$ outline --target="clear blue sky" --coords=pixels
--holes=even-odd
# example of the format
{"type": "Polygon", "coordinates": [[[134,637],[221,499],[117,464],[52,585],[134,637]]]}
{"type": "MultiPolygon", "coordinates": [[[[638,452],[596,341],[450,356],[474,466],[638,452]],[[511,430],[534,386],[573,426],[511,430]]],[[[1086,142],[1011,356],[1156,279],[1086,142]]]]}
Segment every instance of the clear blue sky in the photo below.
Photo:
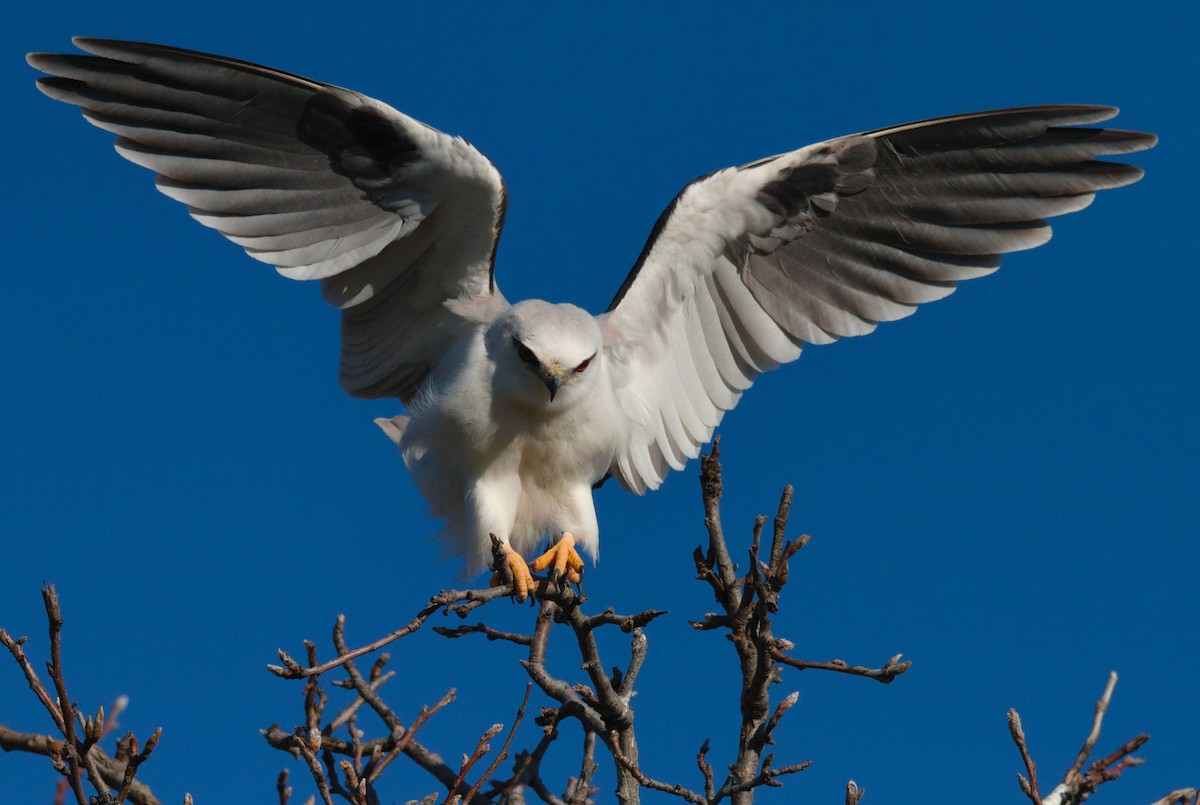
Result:
{"type": "MultiPolygon", "coordinates": [[[[56,582],[64,603],[70,692],[87,710],[129,693],[125,724],[143,735],[162,724],[164,740],[142,774],[166,803],[273,802],[274,777],[289,759],[264,745],[257,729],[300,719],[300,689],[265,672],[276,648],[315,638],[326,653],[333,617],[346,612],[351,642],[365,642],[405,621],[433,591],[458,581],[427,538],[435,529],[392,447],[370,422],[395,406],[349,399],[336,386],[337,318],[310,288],[278,278],[153,190],[150,174],[116,157],[109,136],[36,92],[24,51],[68,49],[71,34],[150,40],[231,55],[352,87],[478,145],[504,172],[512,198],[497,274],[509,299],[537,296],[603,310],[665,204],[693,176],[844,133],[941,114],[1052,101],[1118,104],[1120,125],[1159,133],[1158,149],[1136,157],[1147,178],[1057,222],[1050,245],[1008,258],[1001,272],[868,337],[808,350],[800,362],[762,379],[722,426],[728,533],[747,540],[753,515],[770,510],[785,482],[798,486],[792,530],[814,536],[795,564],[778,632],[796,641],[798,656],[876,665],[902,651],[915,666],[893,686],[813,672],[785,674],[777,696],[801,692],[780,733],[779,760],[815,763],[761,802],[838,802],[848,777],[868,788],[867,803],[1022,801],[1004,712],[1019,708],[1044,780],[1054,780],[1074,757],[1110,668],[1122,674],[1098,751],[1146,730],[1145,762],[1099,801],[1140,803],[1200,779],[1200,658],[1197,301],[1196,8],[1030,3],[683,4],[601,15],[552,6],[212,2],[186,5],[64,2],[9,10],[3,32],[5,277],[0,303],[0,532],[3,542],[0,624],[46,651],[39,585],[56,582]]],[[[694,463],[644,499],[608,486],[598,494],[603,556],[586,581],[593,600],[626,611],[659,606],[672,612],[649,629],[651,651],[635,703],[646,772],[697,786],[694,751],[709,736],[719,769],[736,741],[735,657],[725,641],[685,625],[711,608],[691,569],[690,551],[703,537],[694,463]]],[[[516,648],[420,635],[391,650],[406,682],[390,684],[389,701],[406,717],[455,684],[461,699],[426,728],[426,742],[453,759],[490,723],[510,720],[524,683],[516,648]]],[[[0,802],[50,802],[55,776],[39,758],[0,755],[0,802]]],[[[51,729],[15,668],[0,657],[0,722],[21,730],[51,729]]],[[[386,794],[399,802],[434,790],[431,779],[396,763],[386,794]]],[[[515,629],[531,615],[499,607],[488,618],[515,629]]],[[[556,750],[574,768],[575,733],[556,750]]],[[[619,640],[609,646],[611,664],[626,661],[619,640]]]]}

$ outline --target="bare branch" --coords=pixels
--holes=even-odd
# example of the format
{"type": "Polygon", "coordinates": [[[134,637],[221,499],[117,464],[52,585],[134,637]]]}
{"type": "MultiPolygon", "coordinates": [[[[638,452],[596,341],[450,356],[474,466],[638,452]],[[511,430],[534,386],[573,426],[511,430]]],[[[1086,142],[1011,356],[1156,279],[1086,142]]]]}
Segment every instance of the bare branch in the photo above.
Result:
{"type": "Polygon", "coordinates": [[[432,629],[438,634],[451,639],[460,637],[470,634],[483,634],[491,641],[501,640],[511,642],[518,645],[528,646],[532,641],[532,636],[499,631],[491,628],[482,623],[472,625],[465,625],[452,628],[436,626],[432,629]]]}
{"type": "MultiPolygon", "coordinates": [[[[61,742],[47,735],[17,732],[0,724],[0,749],[7,751],[20,751],[52,758],[56,756],[61,757],[61,742]]],[[[126,766],[126,760],[111,757],[98,746],[92,746],[88,756],[94,760],[99,771],[108,785],[118,787],[122,784],[126,766]]],[[[161,805],[149,786],[134,779],[128,794],[128,801],[137,805],[161,805]]]]}
{"type": "Polygon", "coordinates": [[[1197,805],[1200,801],[1200,790],[1193,788],[1175,790],[1150,805],[1197,805]]]}
{"type": "Polygon", "coordinates": [[[120,790],[117,799],[118,805],[122,805],[128,796],[139,766],[148,759],[157,744],[163,729],[159,726],[147,741],[143,750],[139,754],[137,740],[131,731],[128,736],[131,748],[120,790]]]}
{"type": "Polygon", "coordinates": [[[23,650],[23,646],[27,638],[23,637],[13,639],[4,629],[0,629],[0,641],[10,652],[26,677],[27,683],[49,713],[60,733],[65,734],[66,729],[63,719],[62,712],[55,701],[51,698],[23,650]]]}
{"type": "Polygon", "coordinates": [[[368,763],[368,783],[374,783],[385,768],[408,746],[424,723],[436,713],[455,700],[456,691],[452,688],[436,703],[432,706],[423,707],[410,726],[396,742],[387,755],[382,756],[374,766],[368,763]]]}
{"type": "Polygon", "coordinates": [[[440,609],[446,610],[456,605],[466,605],[465,609],[458,610],[460,615],[480,604],[512,594],[510,587],[503,586],[479,590],[443,591],[432,597],[427,605],[406,625],[369,644],[340,655],[334,660],[318,666],[303,667],[294,661],[289,654],[282,649],[276,650],[285,667],[267,665],[270,671],[283,678],[296,679],[322,674],[358,657],[375,651],[418,630],[430,616],[440,609]]]}
{"type": "MultiPolygon", "coordinates": [[[[62,714],[63,733],[65,740],[63,744],[63,755],[68,765],[68,781],[79,805],[88,805],[88,800],[83,790],[75,728],[75,717],[73,706],[67,693],[62,667],[61,650],[61,629],[64,623],[60,610],[56,591],[52,585],[47,585],[41,589],[48,619],[51,660],[47,663],[47,669],[57,693],[57,702],[62,714]]],[[[107,785],[93,779],[103,804],[112,799],[107,785]]]]}
{"type": "Polygon", "coordinates": [[[680,797],[686,801],[698,805],[705,805],[709,801],[699,794],[679,784],[670,784],[661,782],[647,776],[639,769],[635,761],[627,757],[620,748],[619,736],[615,731],[610,734],[609,747],[618,763],[632,774],[640,786],[680,797]]]}
{"type": "Polygon", "coordinates": [[[333,805],[329,783],[315,753],[321,749],[322,737],[320,731],[313,729],[304,739],[297,739],[297,746],[306,762],[316,784],[324,805],[333,805]]]}
{"type": "Polygon", "coordinates": [[[527,684],[523,700],[514,718],[513,724],[505,741],[499,753],[493,762],[479,779],[469,790],[463,799],[464,804],[469,804],[479,789],[494,773],[499,766],[508,756],[509,749],[516,731],[524,717],[532,685],[527,684]]]}
{"type": "MultiPolygon", "coordinates": [[[[1019,718],[1014,710],[1010,710],[1009,719],[1010,729],[1030,776],[1028,780],[1022,775],[1017,776],[1022,789],[1036,805],[1080,805],[1098,790],[1100,786],[1118,778],[1124,770],[1142,764],[1141,759],[1131,756],[1149,740],[1149,735],[1142,734],[1134,737],[1103,758],[1094,762],[1084,772],[1083,768],[1099,737],[1104,716],[1107,711],[1117,679],[1116,672],[1111,672],[1103,695],[1095,704],[1092,727],[1074,761],[1059,784],[1044,798],[1040,797],[1034,772],[1035,765],[1029,756],[1019,718]]],[[[1178,789],[1153,804],[1159,805],[1188,802],[1189,797],[1195,802],[1197,795],[1195,789],[1178,789]]]]}
{"type": "Polygon", "coordinates": [[[708,801],[712,801],[715,797],[715,785],[712,765],[707,762],[707,754],[710,749],[710,741],[706,738],[702,744],[697,754],[696,761],[705,783],[705,796],[708,801]]]}
{"type": "Polygon", "coordinates": [[[799,670],[816,669],[842,673],[874,679],[884,684],[888,684],[907,671],[911,666],[911,661],[900,662],[901,655],[897,654],[889,659],[882,668],[872,669],[861,666],[849,666],[845,661],[838,659],[827,662],[806,661],[793,658],[785,654],[777,648],[772,648],[771,655],[776,661],[799,670]]]}
{"type": "Polygon", "coordinates": [[[1042,801],[1036,775],[1036,766],[1029,753],[1023,729],[1019,715],[1015,709],[1010,709],[1008,716],[1008,722],[1010,733],[1019,751],[1028,774],[1028,778],[1018,774],[1018,779],[1021,789],[1031,800],[1035,805],[1041,805],[1042,801]]]}
{"type": "Polygon", "coordinates": [[[289,771],[285,768],[280,773],[277,779],[277,791],[279,798],[279,805],[287,805],[293,790],[288,785],[289,771]]]}
{"type": "Polygon", "coordinates": [[[1100,735],[1102,723],[1108,707],[1117,679],[1116,671],[1111,671],[1103,694],[1095,704],[1093,722],[1091,730],[1072,765],[1064,777],[1064,782],[1068,783],[1078,775],[1091,753],[1100,735]]]}
{"type": "Polygon", "coordinates": [[[16,733],[0,726],[0,746],[48,756],[55,769],[65,777],[65,788],[59,788],[59,800],[69,789],[79,804],[117,805],[128,799],[138,805],[155,802],[149,788],[134,781],[137,768],[153,749],[161,729],[147,743],[146,751],[139,755],[136,749],[128,752],[128,745],[136,746],[136,739],[131,734],[118,743],[117,758],[111,758],[98,747],[98,742],[116,726],[116,716],[125,709],[126,701],[123,697],[114,702],[111,718],[106,718],[104,708],[100,707],[94,716],[85,717],[71,701],[67,692],[62,657],[62,629],[64,622],[56,590],[49,583],[41,590],[47,618],[51,658],[45,665],[56,694],[53,698],[42,683],[23,649],[25,638],[13,639],[6,630],[0,628],[0,640],[13,656],[31,689],[47,710],[62,736],[62,741],[43,736],[16,733]],[[97,795],[89,800],[83,789],[84,771],[97,795]],[[117,788],[120,792],[115,799],[111,788],[117,788]]]}

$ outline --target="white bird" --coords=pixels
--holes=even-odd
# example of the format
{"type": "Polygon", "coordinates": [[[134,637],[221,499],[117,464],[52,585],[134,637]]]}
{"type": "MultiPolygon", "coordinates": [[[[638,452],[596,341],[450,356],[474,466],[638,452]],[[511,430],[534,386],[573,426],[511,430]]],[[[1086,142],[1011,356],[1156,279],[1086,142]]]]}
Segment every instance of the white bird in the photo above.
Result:
{"type": "Polygon", "coordinates": [[[577,582],[584,565],[575,548],[596,557],[599,531],[591,490],[609,475],[640,495],[692,459],[757,375],[799,358],[802,346],[867,333],[953,291],[957,282],[994,272],[1003,253],[1036,247],[1051,237],[1045,218],[1086,208],[1096,191],[1135,182],[1142,170],[1094,158],[1143,150],[1157,142],[1151,134],[1077,126],[1113,118],[1114,107],[1071,105],[1027,107],[945,117],[841,137],[708,175],[687,185],[658,220],[643,251],[606,312],[596,317],[573,305],[530,300],[510,305],[495,286],[494,261],[508,199],[497,168],[463,138],[448,136],[360,93],[242,61],[151,44],[76,37],[75,45],[93,55],[30,53],[43,93],[81,108],[88,121],[116,134],[119,154],[156,172],[158,189],[188,206],[191,215],[293,280],[320,280],[324,299],[342,311],[341,385],[354,397],[397,397],[409,414],[377,422],[398,448],[434,515],[446,521],[442,537],[473,574],[491,563],[491,533],[502,541],[521,599],[533,584],[524,558],[547,536],[556,542],[531,568],[553,567],[577,582]]]}

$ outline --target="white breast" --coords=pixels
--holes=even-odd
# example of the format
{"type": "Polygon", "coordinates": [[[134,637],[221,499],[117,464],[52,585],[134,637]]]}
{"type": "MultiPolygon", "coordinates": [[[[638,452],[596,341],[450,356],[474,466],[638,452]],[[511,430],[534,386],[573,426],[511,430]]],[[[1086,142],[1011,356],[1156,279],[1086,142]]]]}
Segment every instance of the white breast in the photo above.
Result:
{"type": "Polygon", "coordinates": [[[400,450],[419,488],[430,503],[433,514],[446,520],[443,536],[452,552],[466,555],[468,573],[479,571],[491,561],[489,532],[509,541],[515,550],[528,555],[543,538],[570,531],[577,536],[580,549],[596,557],[599,530],[591,496],[592,485],[605,475],[629,428],[617,404],[604,366],[597,366],[585,389],[564,388],[553,402],[535,406],[507,402],[495,397],[491,363],[483,355],[482,337],[463,344],[463,360],[453,365],[471,368],[431,385],[429,394],[414,407],[413,416],[401,439],[400,450]]]}

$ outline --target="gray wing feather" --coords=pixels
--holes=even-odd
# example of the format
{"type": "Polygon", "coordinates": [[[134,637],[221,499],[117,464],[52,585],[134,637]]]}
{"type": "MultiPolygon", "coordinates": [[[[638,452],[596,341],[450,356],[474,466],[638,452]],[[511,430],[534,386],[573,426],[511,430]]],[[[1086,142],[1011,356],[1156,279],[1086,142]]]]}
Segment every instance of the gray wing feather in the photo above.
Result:
{"type": "Polygon", "coordinates": [[[1046,219],[1086,208],[1097,191],[1129,184],[1142,176],[1140,168],[1096,159],[1151,148],[1156,138],[1139,132],[1075,127],[1110,119],[1117,111],[1109,107],[1067,105],[1010,109],[929,120],[843,137],[704,177],[685,188],[663,215],[630,275],[603,318],[615,372],[635,435],[614,461],[612,473],[636,492],[659,485],[669,468],[678,468],[698,450],[757,375],[797,358],[804,343],[820,344],[873,331],[878,323],[908,316],[920,304],[948,296],[959,282],[996,271],[1003,253],[1039,246],[1051,237],[1046,219]]]}
{"type": "Polygon", "coordinates": [[[251,257],[273,265],[288,278],[321,280],[325,299],[343,310],[342,384],[354,395],[411,398],[444,349],[455,318],[442,304],[450,298],[494,293],[493,258],[506,204],[503,183],[493,165],[465,141],[449,137],[359,93],[239,60],[150,44],[79,38],[74,43],[92,55],[30,53],[29,64],[52,75],[38,79],[38,87],[50,97],[79,106],[90,122],[117,135],[116,148],[122,156],[157,173],[156,185],[163,193],[187,205],[192,216],[244,248],[251,257]],[[456,231],[447,234],[441,221],[454,222],[456,231]]]}

